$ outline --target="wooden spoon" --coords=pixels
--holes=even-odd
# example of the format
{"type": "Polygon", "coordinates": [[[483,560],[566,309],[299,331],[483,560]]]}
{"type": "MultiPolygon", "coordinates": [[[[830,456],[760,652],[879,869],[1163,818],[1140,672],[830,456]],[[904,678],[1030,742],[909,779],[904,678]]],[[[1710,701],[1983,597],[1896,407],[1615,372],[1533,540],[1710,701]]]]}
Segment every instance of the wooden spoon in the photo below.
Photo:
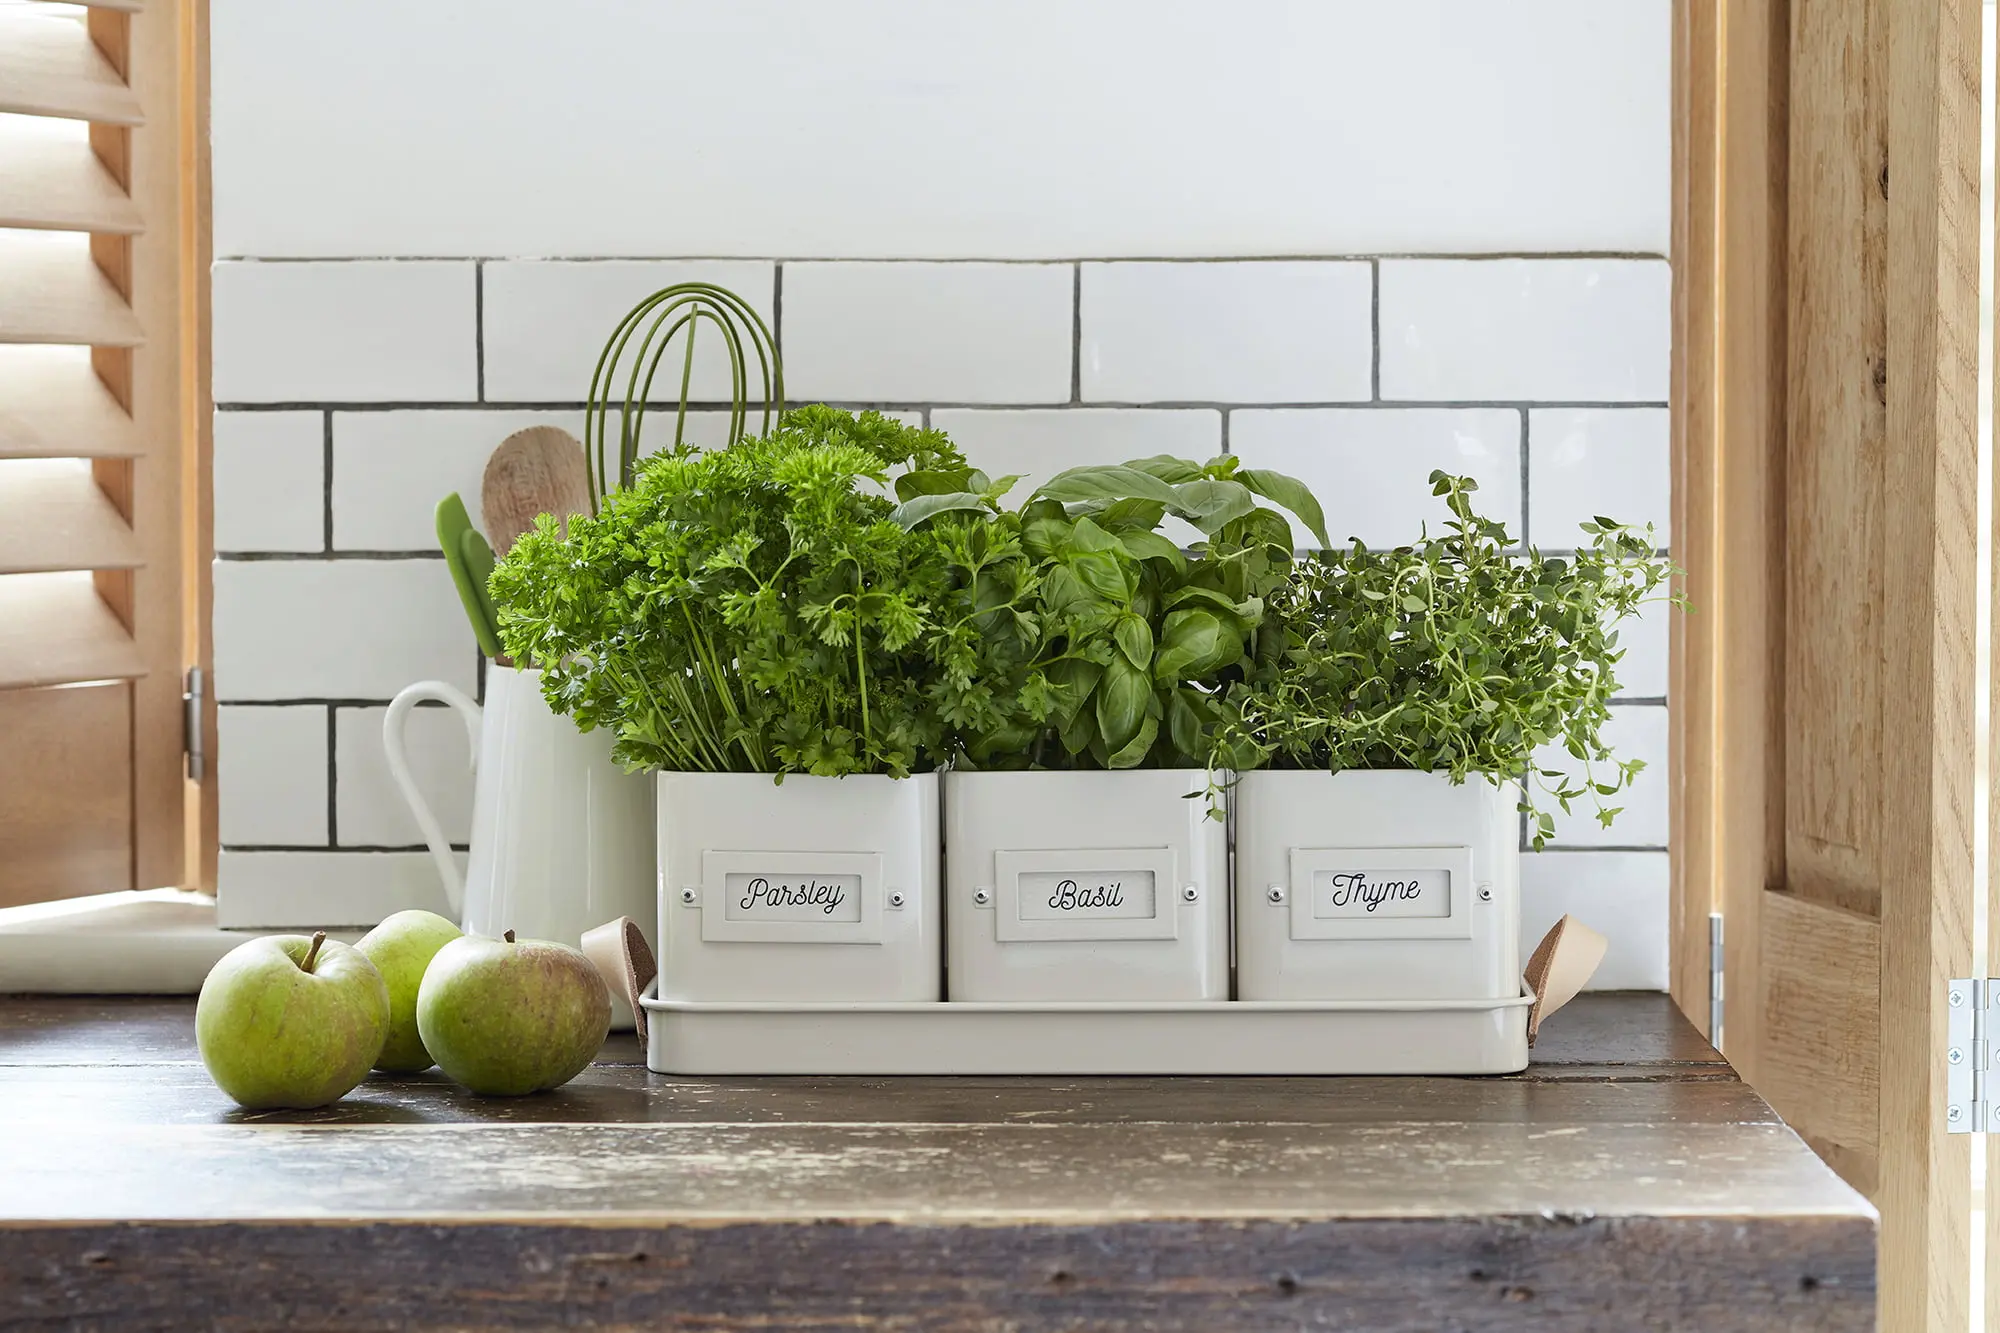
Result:
{"type": "Polygon", "coordinates": [[[482,510],[487,538],[494,552],[504,556],[521,534],[532,529],[539,514],[554,514],[566,524],[569,516],[591,512],[588,468],[582,444],[569,432],[553,426],[535,426],[513,433],[502,442],[486,464],[482,488],[482,510]]]}

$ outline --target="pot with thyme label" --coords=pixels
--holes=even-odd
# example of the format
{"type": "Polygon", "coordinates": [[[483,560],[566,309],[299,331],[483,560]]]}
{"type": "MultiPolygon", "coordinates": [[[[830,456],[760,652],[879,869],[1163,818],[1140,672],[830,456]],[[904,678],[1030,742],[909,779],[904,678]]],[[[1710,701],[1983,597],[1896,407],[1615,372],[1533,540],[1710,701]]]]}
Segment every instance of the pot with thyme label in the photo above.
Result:
{"type": "Polygon", "coordinates": [[[1209,814],[1210,775],[1196,769],[1149,769],[1111,772],[953,772],[945,775],[949,998],[959,1001],[1135,1001],[1228,999],[1227,827],[1209,814]]]}
{"type": "Polygon", "coordinates": [[[1652,535],[1599,517],[1583,527],[1590,541],[1565,557],[1518,552],[1501,526],[1473,511],[1473,481],[1436,472],[1430,480],[1451,514],[1440,535],[1391,551],[1326,551],[1300,568],[1268,609],[1269,649],[1244,687],[1231,696],[1217,749],[1246,771],[1235,793],[1238,998],[1249,1000],[1507,999],[1520,995],[1519,892],[1522,820],[1537,847],[1557,831],[1551,806],[1576,814],[1593,805],[1607,825],[1619,812],[1604,803],[1628,784],[1641,765],[1613,757],[1601,737],[1621,658],[1616,629],[1666,582],[1671,568],[1653,557],[1652,535]]]}
{"type": "Polygon", "coordinates": [[[1475,776],[1455,786],[1447,774],[1403,771],[1304,772],[1264,770],[1243,775],[1235,792],[1237,981],[1240,999],[1502,999],[1519,993],[1519,842],[1516,788],[1475,776]]]}

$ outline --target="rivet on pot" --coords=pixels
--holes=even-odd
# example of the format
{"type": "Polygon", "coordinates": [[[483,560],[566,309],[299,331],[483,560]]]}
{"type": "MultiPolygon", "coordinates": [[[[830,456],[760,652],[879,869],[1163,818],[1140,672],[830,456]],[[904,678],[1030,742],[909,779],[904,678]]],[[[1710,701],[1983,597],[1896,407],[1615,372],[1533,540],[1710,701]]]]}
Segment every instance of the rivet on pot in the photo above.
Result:
{"type": "Polygon", "coordinates": [[[1478,899],[1483,902],[1489,902],[1493,900],[1494,896],[1494,892],[1490,885],[1480,885],[1477,892],[1478,899]]]}
{"type": "Polygon", "coordinates": [[[973,896],[974,904],[980,906],[988,906],[992,900],[992,891],[984,887],[975,889],[973,896]]]}
{"type": "Polygon", "coordinates": [[[1195,884],[1191,883],[1183,886],[1181,892],[1181,896],[1184,901],[1192,903],[1199,899],[1199,887],[1195,884]]]}
{"type": "Polygon", "coordinates": [[[680,889],[680,900],[685,905],[691,906],[696,905],[698,898],[698,890],[690,885],[680,889]]]}
{"type": "Polygon", "coordinates": [[[901,891],[891,891],[887,897],[887,903],[890,908],[901,909],[905,904],[905,894],[901,891]]]}
{"type": "Polygon", "coordinates": [[[1266,894],[1267,900],[1273,904],[1282,904],[1286,897],[1286,889],[1281,885],[1273,884],[1267,887],[1266,894]]]}

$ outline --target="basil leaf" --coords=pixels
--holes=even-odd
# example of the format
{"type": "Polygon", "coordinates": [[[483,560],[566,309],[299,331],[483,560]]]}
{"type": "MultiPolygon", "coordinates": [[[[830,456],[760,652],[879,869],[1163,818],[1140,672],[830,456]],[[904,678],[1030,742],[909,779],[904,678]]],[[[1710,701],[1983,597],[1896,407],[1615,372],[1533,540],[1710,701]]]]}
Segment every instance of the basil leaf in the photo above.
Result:
{"type": "Polygon", "coordinates": [[[1152,661],[1154,645],[1152,629],[1146,620],[1136,615],[1128,615],[1119,620],[1114,630],[1115,639],[1126,660],[1133,666],[1143,671],[1149,668],[1152,661]]]}
{"type": "Polygon", "coordinates": [[[943,512],[966,511],[981,513],[990,512],[987,503],[981,496],[967,492],[944,494],[921,494],[897,506],[890,514],[890,518],[906,530],[914,529],[926,521],[943,512]]]}
{"type": "Polygon", "coordinates": [[[969,470],[906,471],[895,479],[895,492],[899,501],[907,501],[922,495],[936,495],[967,491],[977,492],[984,488],[972,484],[973,473],[969,470]]]}
{"type": "Polygon", "coordinates": [[[1082,585],[1100,597],[1122,605],[1130,600],[1134,592],[1132,579],[1126,568],[1114,554],[1101,551],[1085,551],[1069,558],[1068,565],[1082,585]]]}
{"type": "Polygon", "coordinates": [[[1037,490],[1036,497],[1065,501],[1113,501],[1130,498],[1154,499],[1170,506],[1178,501],[1174,487],[1157,477],[1133,467],[1116,465],[1073,468],[1059,474],[1037,490]]]}
{"type": "Polygon", "coordinates": [[[1106,761],[1107,768],[1114,770],[1136,767],[1144,761],[1152,749],[1158,734],[1159,720],[1147,715],[1142,721],[1138,730],[1126,744],[1110,752],[1106,761]]]}
{"type": "Polygon", "coordinates": [[[1230,521],[1251,513],[1256,507],[1255,500],[1248,488],[1239,482],[1202,479],[1175,486],[1175,501],[1171,508],[1212,538],[1230,521]]]}
{"type": "Polygon", "coordinates": [[[1241,469],[1235,473],[1235,478],[1251,491],[1281,506],[1302,520],[1323,549],[1331,546],[1321,505],[1310,489],[1302,482],[1286,474],[1262,469],[1241,469]]]}
{"type": "Polygon", "coordinates": [[[1204,609],[1170,611],[1165,620],[1163,640],[1153,664],[1154,677],[1164,684],[1197,679],[1241,655],[1241,638],[1214,614],[1204,609]]]}
{"type": "Polygon", "coordinates": [[[1176,484],[1196,480],[1204,475],[1202,467],[1188,459],[1163,454],[1129,461],[1125,466],[1145,472],[1171,484],[1176,484]]]}
{"type": "Polygon", "coordinates": [[[1121,533],[1119,540],[1123,549],[1136,560],[1159,559],[1165,560],[1177,571],[1184,570],[1187,562],[1181,550],[1170,540],[1154,531],[1121,533]]]}
{"type": "Polygon", "coordinates": [[[1119,657],[1108,665],[1095,693],[1096,716],[1099,735],[1111,753],[1121,752],[1140,731],[1147,718],[1147,706],[1151,696],[1151,682],[1144,670],[1119,657]]]}

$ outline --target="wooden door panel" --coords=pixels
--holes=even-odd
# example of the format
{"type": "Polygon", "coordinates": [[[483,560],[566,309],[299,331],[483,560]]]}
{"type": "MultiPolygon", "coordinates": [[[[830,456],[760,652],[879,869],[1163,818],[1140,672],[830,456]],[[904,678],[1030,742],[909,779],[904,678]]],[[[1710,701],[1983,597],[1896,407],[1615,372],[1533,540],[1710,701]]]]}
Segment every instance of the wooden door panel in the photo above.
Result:
{"type": "Polygon", "coordinates": [[[131,724],[131,686],[124,681],[53,689],[0,691],[0,818],[0,907],[133,888],[131,724]]]}
{"type": "Polygon", "coordinates": [[[1946,980],[1970,969],[1974,689],[1980,7],[1979,0],[1678,0],[1679,170],[1675,223],[1677,356],[1692,370],[1674,382],[1677,552],[1704,627],[1678,631],[1673,699],[1681,791],[1675,807],[1676,993],[1692,1014],[1705,1015],[1707,935],[1694,900],[1721,903],[1726,918],[1724,1052],[1828,1162],[1881,1207],[1881,1324],[1885,1329],[1964,1333],[1970,1271],[1968,1142],[1946,1131],[1946,980]],[[1715,208],[1692,207],[1712,185],[1715,208]]]}
{"type": "Polygon", "coordinates": [[[1756,1022],[1764,1036],[1759,1086],[1774,1108],[1858,1189],[1871,1194],[1876,1186],[1880,1076],[1880,926],[1869,918],[1806,901],[1786,892],[1764,892],[1757,935],[1761,943],[1762,997],[1756,1022]]]}
{"type": "Polygon", "coordinates": [[[1787,559],[1785,657],[1786,889],[1801,898],[1875,916],[1881,907],[1875,847],[1880,815],[1879,763],[1882,738],[1882,507],[1885,463],[1887,323],[1887,106],[1883,88],[1887,53],[1878,0],[1796,6],[1791,49],[1788,426],[1785,455],[1787,559]]]}

